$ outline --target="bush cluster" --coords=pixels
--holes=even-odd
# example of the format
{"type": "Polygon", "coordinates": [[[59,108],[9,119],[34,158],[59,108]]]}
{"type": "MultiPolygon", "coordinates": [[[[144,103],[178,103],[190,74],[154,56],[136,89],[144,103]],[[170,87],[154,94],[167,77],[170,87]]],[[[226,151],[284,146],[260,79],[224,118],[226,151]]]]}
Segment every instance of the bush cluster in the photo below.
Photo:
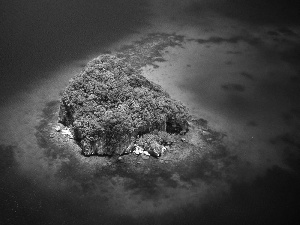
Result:
{"type": "Polygon", "coordinates": [[[187,110],[181,103],[171,99],[167,93],[158,85],[151,82],[141,75],[141,70],[134,70],[132,66],[116,56],[107,54],[99,57],[91,61],[82,72],[72,79],[63,94],[61,101],[61,109],[64,111],[63,118],[59,118],[64,124],[73,128],[75,137],[80,143],[81,140],[93,142],[97,140],[101,137],[105,137],[107,143],[116,144],[121,134],[135,135],[156,129],[162,130],[161,126],[167,122],[175,123],[183,126],[186,122],[188,115],[187,110]]]}
{"type": "Polygon", "coordinates": [[[135,143],[136,144],[146,150],[152,149],[152,144],[155,143],[164,146],[173,144],[175,141],[174,133],[173,135],[163,131],[155,132],[156,131],[149,133],[145,134],[137,139],[135,143]]]}

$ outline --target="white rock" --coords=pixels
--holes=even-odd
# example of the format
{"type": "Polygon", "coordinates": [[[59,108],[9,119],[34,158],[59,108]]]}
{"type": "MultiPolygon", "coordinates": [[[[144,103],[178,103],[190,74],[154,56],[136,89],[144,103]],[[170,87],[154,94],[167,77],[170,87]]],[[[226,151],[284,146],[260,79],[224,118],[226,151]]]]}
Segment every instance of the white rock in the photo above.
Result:
{"type": "Polygon", "coordinates": [[[167,150],[166,147],[163,146],[161,150],[161,154],[162,154],[167,150]]]}
{"type": "Polygon", "coordinates": [[[141,147],[136,145],[134,150],[133,153],[136,153],[134,154],[139,155],[143,153],[144,151],[145,150],[141,147]]]}
{"type": "Polygon", "coordinates": [[[68,137],[73,138],[73,136],[71,132],[67,127],[66,129],[62,129],[62,134],[65,135],[70,136],[68,137]]]}
{"type": "Polygon", "coordinates": [[[61,131],[61,127],[59,126],[55,126],[54,128],[57,132],[61,131]]]}
{"type": "Polygon", "coordinates": [[[143,151],[143,155],[151,156],[150,155],[148,151],[143,151]]]}

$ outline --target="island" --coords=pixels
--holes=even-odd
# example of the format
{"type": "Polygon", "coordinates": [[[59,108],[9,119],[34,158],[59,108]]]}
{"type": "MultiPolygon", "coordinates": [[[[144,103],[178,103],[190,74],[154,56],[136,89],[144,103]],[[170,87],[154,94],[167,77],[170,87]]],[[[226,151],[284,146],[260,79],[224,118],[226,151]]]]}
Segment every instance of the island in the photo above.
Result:
{"type": "Polygon", "coordinates": [[[170,98],[169,94],[164,91],[161,86],[150,81],[141,75],[141,70],[134,66],[126,59],[113,54],[103,54],[89,62],[82,72],[74,77],[64,91],[61,99],[59,113],[59,122],[70,129],[74,139],[81,149],[84,156],[99,155],[104,156],[121,155],[135,151],[136,153],[143,152],[146,156],[151,155],[158,158],[174,140],[174,135],[185,134],[189,127],[188,123],[189,115],[187,108],[180,102],[170,98]]]}
{"type": "MultiPolygon", "coordinates": [[[[96,58],[83,67],[79,73],[73,75],[63,88],[56,98],[46,104],[41,113],[41,118],[37,124],[35,136],[40,150],[47,160],[56,170],[55,176],[61,179],[74,182],[80,191],[85,187],[97,187],[95,192],[91,189],[92,197],[98,190],[99,185],[109,183],[107,187],[111,190],[112,181],[120,182],[127,187],[128,191],[145,190],[142,200],[150,195],[163,196],[176,186],[189,189],[197,184],[198,179],[205,182],[215,184],[224,179],[231,179],[232,171],[236,170],[236,155],[231,153],[223,141],[227,134],[215,130],[209,125],[209,121],[194,114],[179,102],[175,100],[162,89],[169,90],[163,76],[160,81],[151,77],[155,73],[161,74],[158,70],[173,66],[167,60],[168,51],[181,48],[184,38],[175,34],[155,33],[146,36],[134,42],[119,49],[105,50],[96,58]],[[151,82],[156,80],[161,86],[151,82]],[[186,184],[186,178],[191,181],[186,184]]],[[[190,106],[188,101],[181,98],[185,106],[190,106]]]]}

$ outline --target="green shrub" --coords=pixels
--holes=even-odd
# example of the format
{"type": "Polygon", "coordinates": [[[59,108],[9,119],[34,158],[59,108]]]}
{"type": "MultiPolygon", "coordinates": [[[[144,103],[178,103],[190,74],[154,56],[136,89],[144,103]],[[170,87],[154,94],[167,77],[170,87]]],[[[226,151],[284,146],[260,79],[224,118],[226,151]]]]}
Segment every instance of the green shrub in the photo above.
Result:
{"type": "MultiPolygon", "coordinates": [[[[158,85],[148,80],[142,76],[140,70],[134,70],[133,67],[122,59],[112,55],[102,55],[89,63],[81,73],[72,79],[63,94],[61,102],[60,115],[60,121],[66,125],[73,128],[75,138],[79,143],[83,149],[83,154],[95,154],[95,150],[93,150],[93,143],[102,138],[105,142],[107,148],[118,148],[123,137],[135,137],[139,134],[145,134],[157,129],[162,131],[166,131],[166,123],[175,125],[184,128],[187,124],[187,119],[188,115],[187,110],[182,104],[170,98],[168,94],[158,85]],[[91,148],[87,150],[83,148],[91,148]]],[[[159,137],[166,142],[169,136],[162,133],[159,137]]]]}

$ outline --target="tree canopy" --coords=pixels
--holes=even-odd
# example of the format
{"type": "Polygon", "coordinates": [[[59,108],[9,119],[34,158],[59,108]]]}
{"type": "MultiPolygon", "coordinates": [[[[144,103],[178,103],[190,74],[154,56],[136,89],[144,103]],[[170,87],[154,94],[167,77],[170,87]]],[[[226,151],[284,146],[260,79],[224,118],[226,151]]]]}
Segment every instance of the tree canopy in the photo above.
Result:
{"type": "Polygon", "coordinates": [[[83,154],[94,154],[91,144],[101,139],[106,147],[110,147],[109,153],[113,154],[113,148],[120,145],[120,141],[124,138],[133,138],[139,135],[155,130],[155,129],[165,131],[167,126],[171,126],[175,129],[184,129],[188,116],[187,109],[179,102],[174,100],[158,85],[148,80],[141,75],[141,71],[133,68],[130,64],[121,58],[110,54],[102,55],[88,63],[84,70],[72,79],[64,92],[61,100],[60,121],[64,124],[73,128],[75,138],[79,143],[83,149],[83,154]]]}

